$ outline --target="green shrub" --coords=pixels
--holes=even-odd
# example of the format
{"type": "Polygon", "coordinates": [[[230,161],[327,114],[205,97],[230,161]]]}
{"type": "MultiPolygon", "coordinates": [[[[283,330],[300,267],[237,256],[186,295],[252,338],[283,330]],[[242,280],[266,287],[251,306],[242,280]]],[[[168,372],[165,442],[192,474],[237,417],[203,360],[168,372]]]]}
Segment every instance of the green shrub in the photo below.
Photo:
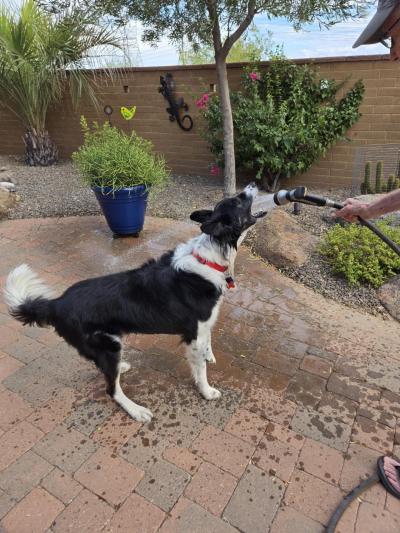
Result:
{"type": "MultiPolygon", "coordinates": [[[[352,88],[339,99],[337,95],[343,84],[331,79],[319,79],[317,70],[307,65],[297,65],[281,57],[276,57],[269,63],[267,71],[263,73],[244,71],[241,91],[231,93],[231,97],[235,143],[235,155],[237,167],[251,169],[267,188],[273,188],[279,180],[304,172],[336,142],[346,138],[346,132],[360,117],[359,109],[364,93],[364,87],[361,81],[356,82],[352,88]]],[[[223,146],[223,125],[218,95],[212,95],[203,110],[206,123],[205,136],[218,163],[221,167],[224,161],[223,146]]]]}
{"type": "Polygon", "coordinates": [[[81,124],[84,135],[84,143],[71,157],[80,171],[84,182],[90,186],[111,187],[113,191],[119,189],[143,184],[147,187],[162,186],[166,183],[169,176],[169,172],[162,157],[154,154],[152,143],[138,136],[133,130],[129,135],[108,123],[99,126],[95,121],[91,130],[88,126],[86,119],[81,116],[81,124]]]}
{"type": "MultiPolygon", "coordinates": [[[[326,233],[319,250],[322,255],[326,257],[334,272],[343,275],[351,285],[369,284],[376,288],[381,286],[386,280],[400,272],[400,258],[386,244],[367,228],[356,224],[350,224],[343,227],[338,224],[326,233]]],[[[400,227],[390,227],[387,221],[381,221],[376,224],[389,238],[400,244],[400,227]]]]}

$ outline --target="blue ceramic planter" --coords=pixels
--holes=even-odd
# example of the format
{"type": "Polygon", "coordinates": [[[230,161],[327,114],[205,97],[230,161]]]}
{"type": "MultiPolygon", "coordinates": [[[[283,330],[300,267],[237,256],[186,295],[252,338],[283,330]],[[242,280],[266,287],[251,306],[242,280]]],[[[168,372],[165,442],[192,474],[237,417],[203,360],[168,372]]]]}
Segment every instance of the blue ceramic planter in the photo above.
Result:
{"type": "Polygon", "coordinates": [[[111,187],[99,187],[97,186],[92,188],[100,205],[109,226],[112,232],[117,235],[129,235],[138,234],[143,228],[146,209],[147,205],[148,191],[144,185],[138,185],[138,186],[121,189],[113,192],[111,187]]]}

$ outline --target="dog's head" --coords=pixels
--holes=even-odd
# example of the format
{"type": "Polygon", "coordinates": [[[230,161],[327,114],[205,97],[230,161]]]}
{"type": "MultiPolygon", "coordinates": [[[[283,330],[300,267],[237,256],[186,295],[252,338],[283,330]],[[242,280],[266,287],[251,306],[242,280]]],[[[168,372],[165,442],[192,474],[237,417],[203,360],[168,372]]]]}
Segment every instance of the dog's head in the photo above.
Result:
{"type": "Polygon", "coordinates": [[[214,210],[202,210],[194,211],[190,216],[191,220],[201,223],[201,231],[210,236],[223,246],[231,246],[237,249],[239,239],[247,232],[247,230],[256,223],[258,217],[251,214],[252,203],[258,192],[257,186],[252,182],[239,194],[233,197],[223,199],[215,206],[214,210]]]}

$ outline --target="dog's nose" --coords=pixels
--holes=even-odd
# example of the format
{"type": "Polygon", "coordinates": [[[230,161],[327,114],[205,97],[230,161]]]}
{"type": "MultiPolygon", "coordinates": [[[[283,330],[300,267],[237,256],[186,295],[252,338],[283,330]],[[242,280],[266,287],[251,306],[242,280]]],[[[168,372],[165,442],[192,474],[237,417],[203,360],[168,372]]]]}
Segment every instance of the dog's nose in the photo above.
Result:
{"type": "Polygon", "coordinates": [[[245,187],[244,191],[247,195],[253,197],[251,198],[255,198],[258,192],[258,188],[255,182],[252,182],[245,187]]]}

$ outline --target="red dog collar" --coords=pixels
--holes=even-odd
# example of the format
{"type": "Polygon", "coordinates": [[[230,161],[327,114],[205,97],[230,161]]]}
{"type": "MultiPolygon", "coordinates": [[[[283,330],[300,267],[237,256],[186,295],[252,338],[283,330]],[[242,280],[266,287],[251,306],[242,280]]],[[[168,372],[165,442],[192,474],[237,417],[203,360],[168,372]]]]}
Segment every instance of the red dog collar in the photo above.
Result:
{"type": "Polygon", "coordinates": [[[207,260],[203,258],[199,255],[194,252],[192,252],[192,254],[200,263],[208,266],[220,272],[224,272],[226,271],[228,267],[227,266],[223,266],[213,262],[207,260]]]}
{"type": "MultiPolygon", "coordinates": [[[[210,267],[220,272],[225,272],[228,268],[227,266],[223,266],[213,262],[207,260],[203,258],[199,255],[194,252],[192,252],[192,254],[200,263],[210,267]]],[[[233,278],[229,276],[230,277],[226,277],[226,281],[228,289],[235,288],[235,284],[233,278]]]]}

